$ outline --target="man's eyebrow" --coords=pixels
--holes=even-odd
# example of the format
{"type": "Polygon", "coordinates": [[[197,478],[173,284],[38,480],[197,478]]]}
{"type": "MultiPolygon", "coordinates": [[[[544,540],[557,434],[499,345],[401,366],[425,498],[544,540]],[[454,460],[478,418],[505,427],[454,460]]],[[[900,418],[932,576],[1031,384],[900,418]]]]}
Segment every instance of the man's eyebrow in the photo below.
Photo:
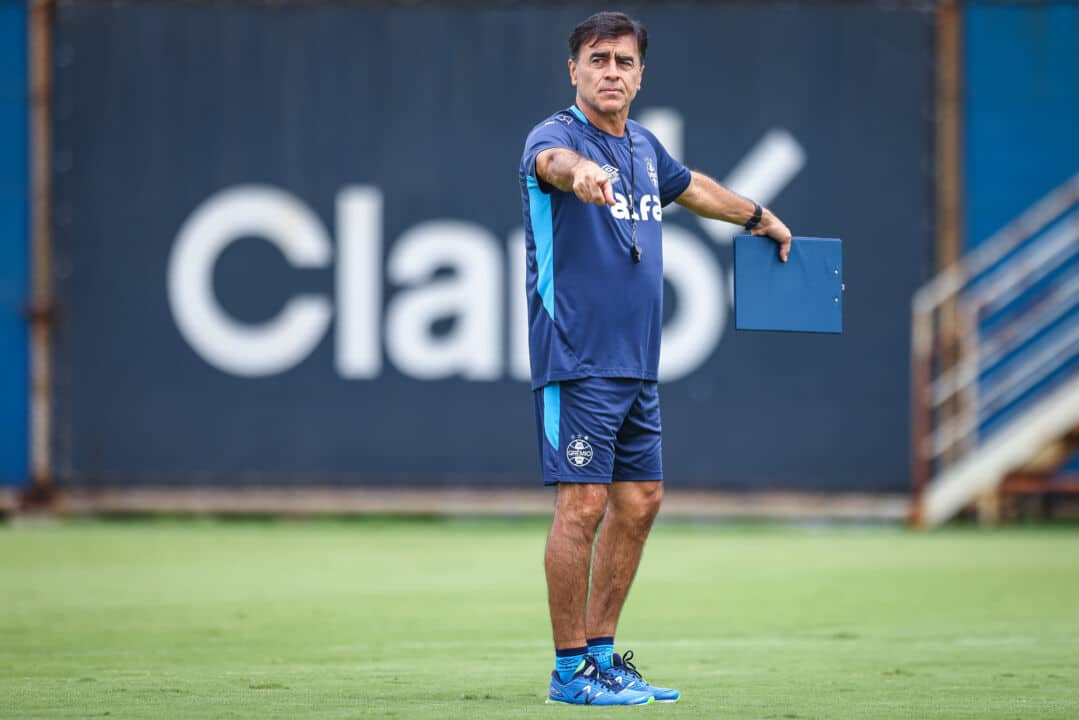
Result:
{"type": "MultiPolygon", "coordinates": [[[[605,59],[610,58],[612,53],[609,51],[597,51],[590,54],[589,59],[605,59]]],[[[627,62],[635,62],[636,60],[635,56],[624,54],[617,54],[615,57],[616,61],[620,63],[627,62]]]]}

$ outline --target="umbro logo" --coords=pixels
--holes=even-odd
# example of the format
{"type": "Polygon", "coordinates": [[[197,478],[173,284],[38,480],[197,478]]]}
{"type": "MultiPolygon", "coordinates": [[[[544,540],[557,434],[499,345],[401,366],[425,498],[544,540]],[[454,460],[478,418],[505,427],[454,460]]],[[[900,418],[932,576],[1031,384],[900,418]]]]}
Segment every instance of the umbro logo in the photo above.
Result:
{"type": "Polygon", "coordinates": [[[566,114],[560,114],[542,123],[542,127],[552,126],[560,123],[565,125],[569,125],[573,123],[573,118],[566,114]]]}
{"type": "Polygon", "coordinates": [[[620,172],[618,168],[610,164],[603,164],[602,168],[607,174],[610,179],[612,184],[617,183],[620,178],[620,172]]]}

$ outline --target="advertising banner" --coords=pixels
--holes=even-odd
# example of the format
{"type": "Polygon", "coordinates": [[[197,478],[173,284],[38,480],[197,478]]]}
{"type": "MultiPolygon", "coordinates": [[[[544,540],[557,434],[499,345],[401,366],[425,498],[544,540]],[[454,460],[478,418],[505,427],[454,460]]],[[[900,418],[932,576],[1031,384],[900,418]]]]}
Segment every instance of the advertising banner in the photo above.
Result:
{"type": "MultiPolygon", "coordinates": [[[[589,11],[567,7],[421,7],[153,2],[121,5],[70,3],[58,8],[56,115],[56,265],[63,312],[57,340],[57,468],[61,485],[316,485],[539,486],[538,443],[528,378],[522,217],[517,172],[525,136],[537,122],[574,101],[566,66],[566,37],[589,11]]],[[[731,308],[732,226],[699,218],[673,204],[664,209],[665,329],[661,364],[666,480],[673,487],[895,491],[908,483],[909,298],[929,270],[931,247],[932,18],[927,13],[838,4],[667,8],[658,4],[638,8],[651,36],[643,85],[632,115],[654,131],[674,156],[775,209],[796,234],[844,239],[845,313],[842,336],[734,332],[731,308]],[[766,49],[746,28],[769,28],[766,49]]]]}

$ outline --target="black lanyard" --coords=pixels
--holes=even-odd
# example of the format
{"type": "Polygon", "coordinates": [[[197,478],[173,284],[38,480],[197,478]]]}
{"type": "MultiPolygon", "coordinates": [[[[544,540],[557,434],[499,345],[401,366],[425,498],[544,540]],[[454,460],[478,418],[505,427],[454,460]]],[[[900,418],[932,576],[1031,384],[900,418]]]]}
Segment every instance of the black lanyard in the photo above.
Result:
{"type": "MultiPolygon", "coordinates": [[[[627,124],[625,128],[626,137],[628,141],[630,158],[630,185],[628,197],[629,213],[631,224],[631,243],[630,254],[632,261],[636,264],[641,262],[642,252],[637,240],[637,214],[635,198],[635,156],[631,130],[627,124]]],[[[601,136],[615,166],[617,169],[618,161],[617,156],[610,145],[605,134],[597,129],[597,132],[601,132],[601,136]]]]}
{"type": "Polygon", "coordinates": [[[637,212],[635,200],[635,161],[634,148],[631,131],[627,124],[625,130],[628,141],[631,163],[629,203],[630,207],[631,229],[632,244],[631,245],[631,257],[634,263],[640,263],[642,252],[637,240],[637,212]]]}

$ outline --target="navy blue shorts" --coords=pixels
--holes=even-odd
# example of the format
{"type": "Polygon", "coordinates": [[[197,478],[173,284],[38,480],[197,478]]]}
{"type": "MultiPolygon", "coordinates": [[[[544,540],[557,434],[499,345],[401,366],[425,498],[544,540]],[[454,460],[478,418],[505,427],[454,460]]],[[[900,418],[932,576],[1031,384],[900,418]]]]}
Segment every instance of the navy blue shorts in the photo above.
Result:
{"type": "Polygon", "coordinates": [[[551,383],[533,392],[544,485],[553,485],[563,482],[608,483],[615,481],[649,481],[662,479],[662,432],[657,382],[622,378],[589,377],[576,380],[551,383]]]}

